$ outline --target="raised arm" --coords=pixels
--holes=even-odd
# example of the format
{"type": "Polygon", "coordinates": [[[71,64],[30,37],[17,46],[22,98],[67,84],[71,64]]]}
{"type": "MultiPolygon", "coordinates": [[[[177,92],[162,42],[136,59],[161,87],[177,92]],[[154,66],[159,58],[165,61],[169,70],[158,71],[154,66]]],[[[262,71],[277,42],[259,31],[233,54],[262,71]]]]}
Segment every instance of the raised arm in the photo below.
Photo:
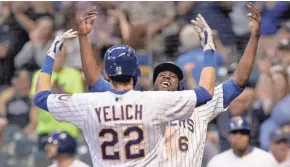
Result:
{"type": "Polygon", "coordinates": [[[101,72],[93,55],[92,49],[87,36],[91,31],[94,23],[97,17],[95,11],[96,7],[94,6],[93,8],[87,9],[80,19],[79,26],[78,34],[80,46],[81,59],[82,63],[82,67],[87,83],[91,86],[96,82],[101,75],[101,72]]]}
{"type": "Polygon", "coordinates": [[[92,7],[92,8],[87,9],[80,19],[78,37],[79,37],[80,49],[82,65],[82,67],[87,84],[88,83],[90,92],[102,92],[106,91],[111,88],[111,87],[110,83],[105,80],[101,75],[101,71],[96,60],[93,55],[92,49],[87,36],[91,31],[94,23],[97,17],[95,11],[96,7],[92,7]]]}
{"type": "Polygon", "coordinates": [[[198,33],[201,40],[201,43],[204,49],[204,66],[201,75],[199,83],[199,85],[195,90],[197,97],[197,106],[203,105],[204,104],[208,101],[212,99],[213,94],[216,80],[216,64],[215,47],[213,41],[212,32],[210,28],[204,19],[199,13],[196,19],[197,20],[191,20],[194,25],[195,29],[198,33]]]}
{"type": "Polygon", "coordinates": [[[43,65],[40,73],[38,79],[36,89],[36,95],[34,98],[34,102],[37,107],[47,110],[47,98],[48,96],[51,92],[51,75],[53,71],[54,61],[55,56],[59,53],[63,45],[64,40],[66,39],[73,38],[77,36],[77,32],[73,32],[72,28],[71,30],[66,31],[62,36],[57,36],[51,46],[46,55],[45,61],[43,65]]]}
{"type": "Polygon", "coordinates": [[[247,6],[248,8],[251,12],[247,15],[250,19],[249,23],[251,31],[251,35],[249,41],[241,59],[240,60],[238,65],[233,75],[234,81],[241,87],[245,87],[246,83],[247,83],[252,71],[252,69],[256,56],[257,49],[260,36],[260,30],[261,18],[260,13],[256,7],[251,3],[248,3],[247,6]]]}
{"type": "Polygon", "coordinates": [[[62,47],[64,40],[69,38],[73,38],[77,36],[77,32],[73,32],[72,29],[59,36],[57,36],[52,45],[47,53],[45,61],[38,78],[36,91],[36,95],[34,97],[34,104],[38,107],[42,109],[50,112],[54,118],[58,121],[62,121],[67,122],[82,128],[85,122],[85,118],[89,107],[89,102],[92,97],[88,94],[76,94],[72,95],[64,94],[51,94],[51,75],[53,70],[54,60],[55,56],[59,53],[62,47]]]}

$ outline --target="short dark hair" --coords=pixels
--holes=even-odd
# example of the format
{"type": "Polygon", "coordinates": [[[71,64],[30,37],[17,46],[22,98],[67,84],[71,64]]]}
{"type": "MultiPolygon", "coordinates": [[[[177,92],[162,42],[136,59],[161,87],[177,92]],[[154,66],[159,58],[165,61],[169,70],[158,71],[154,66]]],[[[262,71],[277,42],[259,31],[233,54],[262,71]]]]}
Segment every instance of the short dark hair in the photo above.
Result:
{"type": "Polygon", "coordinates": [[[109,77],[112,82],[123,84],[129,84],[131,80],[133,77],[129,75],[120,75],[118,76],[111,76],[109,77]]]}

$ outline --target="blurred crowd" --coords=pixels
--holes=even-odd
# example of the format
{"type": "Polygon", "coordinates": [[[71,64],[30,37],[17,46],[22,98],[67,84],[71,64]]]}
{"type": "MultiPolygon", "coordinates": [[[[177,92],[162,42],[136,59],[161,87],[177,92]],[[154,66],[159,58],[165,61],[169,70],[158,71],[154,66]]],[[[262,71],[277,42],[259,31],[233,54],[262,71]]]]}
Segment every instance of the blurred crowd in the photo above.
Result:
{"type": "MultiPolygon", "coordinates": [[[[237,64],[243,53],[250,35],[248,24],[246,2],[198,2],[194,1],[164,2],[129,1],[123,2],[68,2],[32,2],[0,2],[0,151],[0,163],[0,167],[24,164],[31,166],[39,161],[45,166],[46,160],[44,150],[48,135],[57,130],[63,130],[78,139],[79,145],[77,156],[91,164],[84,140],[78,129],[73,125],[56,121],[47,112],[35,107],[31,100],[34,94],[38,74],[47,52],[55,36],[71,28],[77,30],[80,16],[88,7],[97,6],[98,16],[92,32],[88,35],[97,61],[102,68],[102,59],[107,48],[113,45],[124,43],[133,47],[137,54],[142,73],[142,77],[137,87],[141,90],[150,90],[152,86],[152,70],[157,63],[168,61],[174,62],[184,70],[186,89],[191,89],[197,86],[202,68],[203,56],[203,51],[198,35],[189,21],[199,13],[202,14],[214,32],[214,41],[218,56],[217,84],[227,80],[233,73],[237,64]]],[[[230,104],[228,111],[221,114],[210,123],[203,164],[205,167],[212,157],[232,147],[233,143],[228,140],[229,120],[235,116],[241,116],[247,119],[251,127],[251,144],[271,153],[279,163],[290,163],[290,135],[281,135],[273,132],[281,131],[285,134],[290,134],[290,111],[288,107],[290,99],[290,2],[254,2],[260,11],[262,16],[261,35],[256,60],[251,77],[244,92],[230,104]]],[[[65,41],[61,56],[56,58],[52,80],[54,92],[67,94],[86,92],[87,86],[82,71],[78,38],[65,41]]]]}

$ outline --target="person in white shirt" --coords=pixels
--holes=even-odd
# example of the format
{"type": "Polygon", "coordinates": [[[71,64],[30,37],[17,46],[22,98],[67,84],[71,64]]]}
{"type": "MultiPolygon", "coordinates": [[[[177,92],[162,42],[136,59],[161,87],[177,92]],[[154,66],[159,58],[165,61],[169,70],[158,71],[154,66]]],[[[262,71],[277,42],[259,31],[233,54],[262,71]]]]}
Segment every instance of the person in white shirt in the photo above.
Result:
{"type": "Polygon", "coordinates": [[[290,148],[289,142],[290,136],[290,126],[288,125],[286,125],[281,128],[278,128],[273,131],[270,138],[271,142],[270,143],[270,151],[278,163],[279,165],[279,167],[289,167],[290,165],[290,152],[289,148],[290,148]]]}
{"type": "Polygon", "coordinates": [[[45,147],[45,150],[49,159],[54,160],[53,164],[48,167],[90,167],[90,166],[83,162],[74,158],[74,156],[76,152],[77,144],[75,139],[67,133],[65,132],[58,131],[51,134],[48,139],[48,142],[45,147]]]}
{"type": "Polygon", "coordinates": [[[231,118],[230,126],[230,130],[228,136],[229,143],[231,144],[231,149],[227,150],[222,153],[217,155],[211,159],[207,165],[207,167],[278,167],[277,163],[273,156],[269,153],[258,148],[250,146],[250,127],[245,118],[239,116],[231,118]]]}

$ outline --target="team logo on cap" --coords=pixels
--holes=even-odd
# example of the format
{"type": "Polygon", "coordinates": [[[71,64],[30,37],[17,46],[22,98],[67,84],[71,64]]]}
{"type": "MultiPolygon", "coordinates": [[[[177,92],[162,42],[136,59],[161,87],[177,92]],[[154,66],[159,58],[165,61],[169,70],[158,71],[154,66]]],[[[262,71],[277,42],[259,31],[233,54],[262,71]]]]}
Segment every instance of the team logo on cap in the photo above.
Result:
{"type": "Polygon", "coordinates": [[[122,73],[122,67],[121,66],[117,66],[116,69],[116,73],[117,75],[121,75],[122,73]]]}

